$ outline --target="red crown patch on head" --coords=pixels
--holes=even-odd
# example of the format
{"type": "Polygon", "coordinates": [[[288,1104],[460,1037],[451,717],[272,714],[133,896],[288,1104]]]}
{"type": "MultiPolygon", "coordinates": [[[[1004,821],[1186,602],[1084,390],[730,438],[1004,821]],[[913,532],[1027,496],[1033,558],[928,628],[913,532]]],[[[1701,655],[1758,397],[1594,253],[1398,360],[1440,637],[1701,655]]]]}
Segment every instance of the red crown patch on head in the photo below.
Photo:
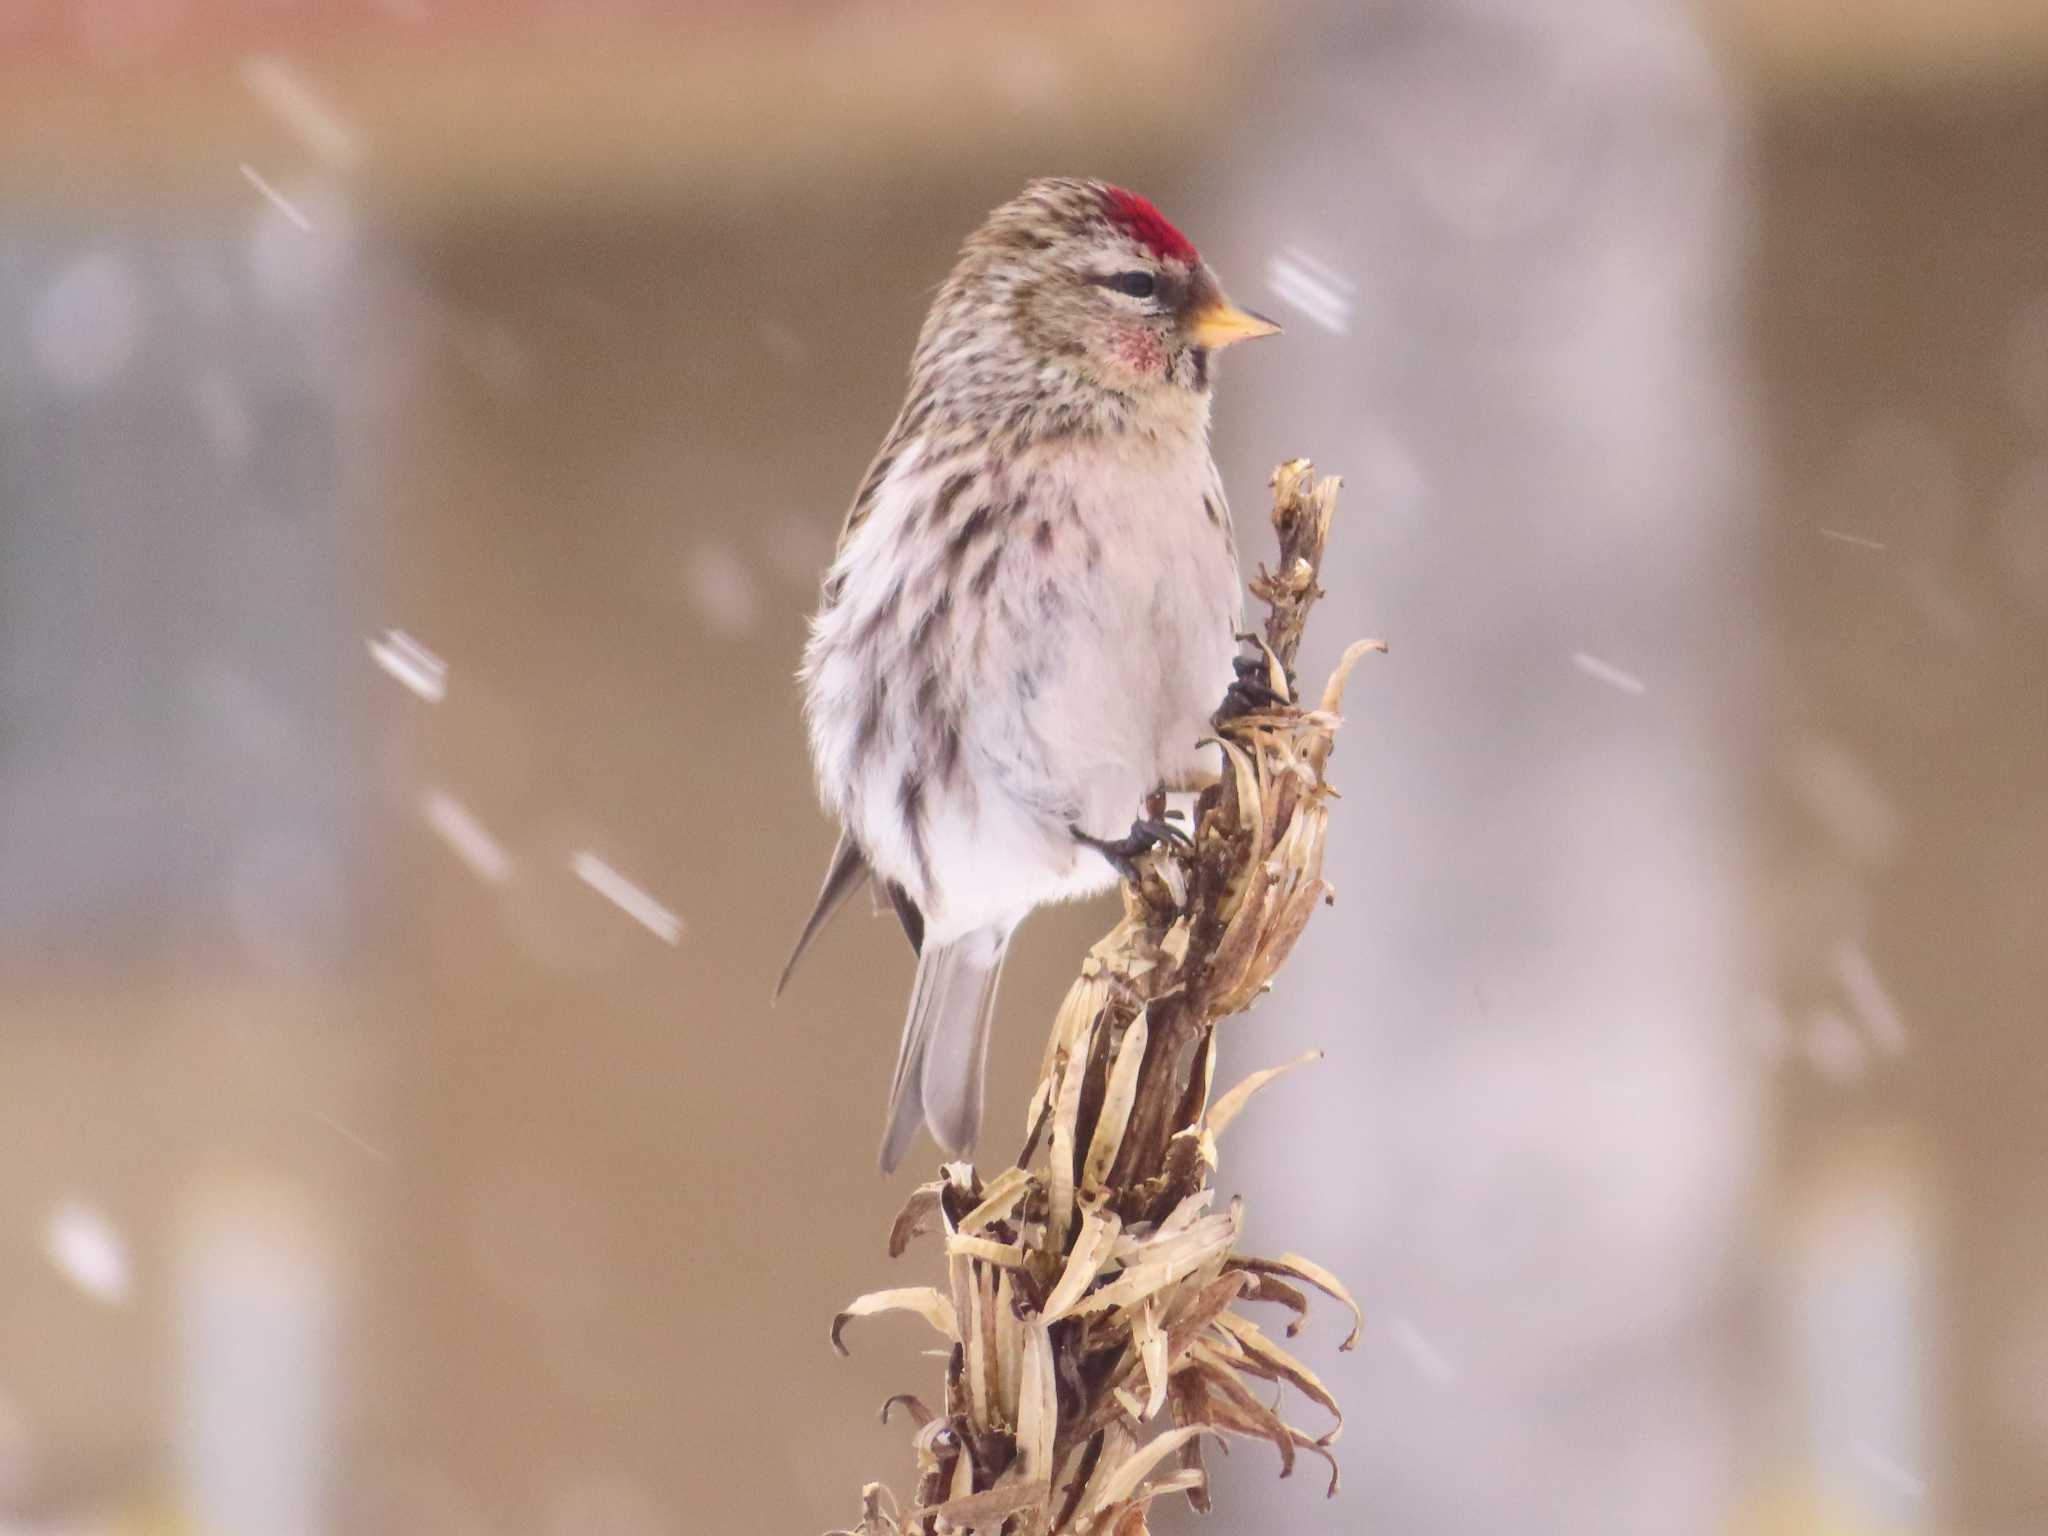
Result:
{"type": "Polygon", "coordinates": [[[1162,260],[1176,260],[1192,264],[1199,259],[1196,247],[1145,197],[1118,187],[1107,187],[1104,192],[1105,205],[1111,221],[1162,260]]]}

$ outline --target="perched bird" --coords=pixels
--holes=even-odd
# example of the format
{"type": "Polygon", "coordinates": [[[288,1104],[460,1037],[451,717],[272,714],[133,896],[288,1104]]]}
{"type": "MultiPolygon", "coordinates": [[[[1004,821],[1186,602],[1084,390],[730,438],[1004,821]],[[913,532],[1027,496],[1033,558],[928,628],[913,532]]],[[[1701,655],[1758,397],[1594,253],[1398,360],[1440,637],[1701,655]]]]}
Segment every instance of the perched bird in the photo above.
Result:
{"type": "Polygon", "coordinates": [[[866,878],[889,898],[919,958],[890,1097],[880,1164],[892,1171],[924,1122],[948,1152],[971,1151],[979,1128],[989,1024],[1007,942],[1035,906],[1101,891],[1170,828],[1140,814],[1149,793],[1202,778],[1200,742],[1232,678],[1242,591],[1225,497],[1208,445],[1212,352],[1279,327],[1231,305],[1192,243],[1142,196],[1094,180],[1037,179],[970,235],[925,320],[911,365],[908,397],[852,500],[800,672],[820,796],[844,829],[782,982],[826,921],[866,878]]]}

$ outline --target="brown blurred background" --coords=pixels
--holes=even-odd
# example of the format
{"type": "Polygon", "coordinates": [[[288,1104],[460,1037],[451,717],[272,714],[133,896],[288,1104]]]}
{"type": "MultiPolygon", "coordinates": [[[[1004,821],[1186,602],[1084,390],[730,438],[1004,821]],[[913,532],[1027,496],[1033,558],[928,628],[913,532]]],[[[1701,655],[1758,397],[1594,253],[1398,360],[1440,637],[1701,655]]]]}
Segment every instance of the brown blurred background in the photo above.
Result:
{"type": "MultiPolygon", "coordinates": [[[[1355,1355],[1327,1317],[1299,1342],[1352,1410],[1339,1501],[1253,1447],[1217,1464],[1219,1531],[2048,1532],[2048,928],[2048,10],[2028,0],[1584,0],[1020,7],[454,0],[28,0],[0,24],[0,1531],[492,1536],[818,1530],[853,1519],[862,1481],[909,1482],[905,1435],[873,1409],[936,1376],[913,1324],[871,1323],[839,1361],[824,1327],[852,1294],[923,1278],[881,1238],[926,1160],[885,1185],[870,1158],[910,960],[889,924],[845,917],[779,1008],[763,1000],[832,839],[811,795],[790,675],[840,511],[896,405],[914,327],[964,231],[1032,173],[1094,173],[1146,189],[1288,338],[1228,360],[1217,441],[1249,559],[1261,552],[1264,473],[1302,452],[1349,482],[1312,674],[1358,633],[1394,647],[1353,685],[1332,861],[1340,891],[1278,991],[1228,1042],[1232,1074],[1327,1046],[1234,1129],[1223,1182],[1248,1198],[1255,1244],[1313,1253],[1349,1277],[1369,1316],[1355,1355]]],[[[986,1154],[1007,1157],[1051,1010],[1105,908],[1037,918],[1009,971],[986,1154]]]]}

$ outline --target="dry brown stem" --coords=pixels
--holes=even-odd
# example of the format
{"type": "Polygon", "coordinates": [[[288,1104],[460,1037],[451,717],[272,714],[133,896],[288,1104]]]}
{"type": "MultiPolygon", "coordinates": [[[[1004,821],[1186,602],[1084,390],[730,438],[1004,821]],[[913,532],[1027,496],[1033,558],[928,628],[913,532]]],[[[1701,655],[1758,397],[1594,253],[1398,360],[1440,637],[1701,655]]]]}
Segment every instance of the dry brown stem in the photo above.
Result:
{"type": "Polygon", "coordinates": [[[877,1484],[865,1490],[858,1536],[976,1531],[989,1536],[1141,1536],[1150,1500],[1175,1490],[1207,1509],[1203,1438],[1231,1434],[1269,1441],[1286,1476],[1304,1449],[1328,1462],[1334,1494],[1339,1406],[1314,1373],[1235,1308],[1242,1302],[1274,1302],[1292,1313],[1286,1332],[1296,1334],[1313,1287],[1351,1308],[1354,1345],[1358,1309],[1335,1276],[1295,1254],[1267,1260],[1238,1253],[1239,1204],[1214,1211],[1217,1139],[1257,1089],[1297,1062],[1256,1074],[1211,1102],[1215,1024],[1247,1008],[1269,985],[1317,907],[1331,898],[1320,872],[1331,792],[1323,777],[1350,668],[1379,641],[1352,645],[1313,706],[1296,697],[1291,670],[1311,607],[1338,486],[1300,459],[1280,466],[1272,480],[1279,561],[1251,584],[1268,609],[1262,640],[1276,704],[1217,723],[1224,772],[1197,800],[1192,851],[1155,851],[1138,883],[1124,886],[1124,918],[1091,950],[1053,1025],[1019,1163],[984,1181],[969,1163],[952,1163],[914,1194],[890,1234],[893,1255],[925,1231],[944,1233],[945,1282],[863,1295],[833,1322],[835,1346],[850,1319],[892,1309],[917,1312],[952,1345],[939,1406],[903,1394],[890,1400],[916,1418],[917,1497],[906,1510],[877,1484]],[[1281,1419],[1259,1386],[1286,1382],[1332,1416],[1331,1428],[1315,1437],[1281,1419]]]}

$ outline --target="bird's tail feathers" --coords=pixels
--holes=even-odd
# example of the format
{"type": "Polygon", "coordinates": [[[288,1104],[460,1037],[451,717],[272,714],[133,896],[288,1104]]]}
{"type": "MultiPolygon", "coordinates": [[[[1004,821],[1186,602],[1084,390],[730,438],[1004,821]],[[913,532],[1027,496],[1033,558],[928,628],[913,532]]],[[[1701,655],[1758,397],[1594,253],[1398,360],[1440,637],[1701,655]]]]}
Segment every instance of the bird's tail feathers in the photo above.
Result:
{"type": "Polygon", "coordinates": [[[880,1164],[886,1174],[898,1166],[923,1123],[940,1146],[950,1154],[971,1153],[979,1132],[990,1025],[1009,933],[987,927],[944,943],[926,945],[921,953],[892,1085],[880,1164]]]}

